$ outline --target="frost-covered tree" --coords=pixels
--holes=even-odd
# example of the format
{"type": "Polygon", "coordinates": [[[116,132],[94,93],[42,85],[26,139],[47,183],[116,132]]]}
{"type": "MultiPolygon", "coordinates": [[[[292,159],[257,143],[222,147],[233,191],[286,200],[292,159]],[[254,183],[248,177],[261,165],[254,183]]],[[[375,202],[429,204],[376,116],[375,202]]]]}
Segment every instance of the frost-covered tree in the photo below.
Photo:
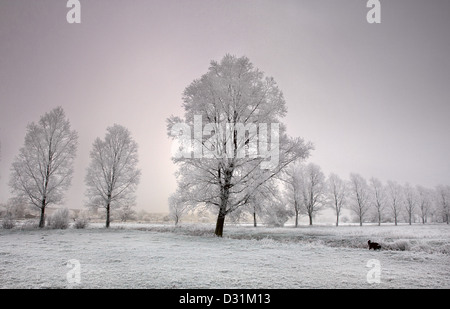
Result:
{"type": "Polygon", "coordinates": [[[436,197],[438,208],[439,208],[445,223],[449,224],[450,210],[450,186],[446,186],[440,185],[436,187],[436,197]]]}
{"type": "Polygon", "coordinates": [[[281,178],[284,182],[285,191],[284,194],[287,205],[291,205],[291,209],[292,209],[295,216],[295,221],[294,226],[298,228],[298,221],[301,210],[303,203],[303,196],[302,192],[303,186],[303,167],[300,162],[295,162],[295,164],[291,164],[282,174],[281,178]]]}
{"type": "Polygon", "coordinates": [[[7,212],[11,213],[14,218],[24,218],[26,213],[26,209],[28,204],[27,199],[26,199],[22,196],[17,197],[13,196],[13,197],[9,198],[6,204],[7,210],[7,212]]]}
{"type": "Polygon", "coordinates": [[[301,185],[302,205],[302,210],[309,218],[309,225],[313,225],[313,219],[317,213],[319,213],[323,208],[325,204],[326,183],[324,174],[318,164],[310,163],[302,169],[301,185]]]}
{"type": "Polygon", "coordinates": [[[125,127],[117,124],[107,128],[107,132],[104,139],[97,138],[93,144],[90,154],[91,161],[86,174],[85,181],[87,188],[86,195],[88,199],[87,206],[94,208],[104,207],[106,211],[106,228],[110,227],[111,213],[111,209],[118,209],[122,207],[128,207],[135,204],[135,191],[139,183],[141,172],[137,167],[138,161],[138,144],[132,139],[131,134],[125,127]]]}
{"type": "Polygon", "coordinates": [[[297,162],[296,164],[290,166],[283,174],[283,179],[285,183],[285,195],[289,205],[293,205],[293,209],[295,214],[295,226],[298,227],[298,218],[299,214],[306,214],[309,218],[309,224],[312,225],[314,216],[326,205],[326,184],[325,177],[320,167],[313,163],[303,165],[297,162]]]}
{"type": "Polygon", "coordinates": [[[248,58],[226,55],[220,62],[212,61],[207,73],[192,82],[185,90],[183,96],[184,119],[172,115],[168,120],[168,136],[180,140],[179,149],[173,156],[173,160],[179,167],[177,181],[189,185],[184,192],[193,204],[208,205],[217,209],[217,218],[215,235],[222,236],[226,216],[237,209],[249,204],[259,187],[277,175],[288,165],[295,160],[308,157],[312,146],[299,138],[294,139],[287,136],[286,129],[281,120],[287,113],[284,97],[273,78],[267,77],[252,65],[248,58]]]}
{"type": "Polygon", "coordinates": [[[57,107],[41,117],[38,123],[33,122],[27,126],[27,132],[25,138],[24,146],[20,149],[19,154],[12,164],[9,184],[13,194],[17,197],[27,198],[28,203],[36,207],[40,210],[40,215],[39,228],[45,227],[45,211],[48,205],[53,204],[59,204],[63,202],[64,196],[71,183],[73,171],[73,162],[76,155],[78,136],[76,131],[71,130],[70,123],[61,107],[57,107]]]}
{"type": "Polygon", "coordinates": [[[182,217],[186,214],[187,214],[191,207],[191,205],[188,201],[184,200],[184,196],[180,193],[180,189],[179,189],[169,197],[168,201],[169,203],[169,217],[174,220],[175,225],[176,225],[180,222],[182,217]]]}
{"type": "Polygon", "coordinates": [[[429,215],[431,211],[432,203],[432,190],[429,189],[419,185],[415,187],[417,188],[416,189],[418,201],[418,210],[423,224],[425,224],[429,215]]]}
{"type": "Polygon", "coordinates": [[[47,226],[52,229],[67,229],[69,226],[69,215],[70,217],[69,210],[66,208],[62,208],[58,209],[51,215],[47,218],[47,226]]]}
{"type": "Polygon", "coordinates": [[[289,220],[289,218],[293,216],[293,210],[280,200],[271,200],[269,207],[265,208],[265,211],[263,212],[262,219],[265,224],[269,226],[279,227],[283,227],[285,223],[289,220]]]}
{"type": "Polygon", "coordinates": [[[406,183],[403,188],[404,204],[405,213],[408,221],[409,225],[411,225],[415,213],[417,201],[417,193],[414,187],[413,187],[408,183],[406,183]]]}
{"type": "Polygon", "coordinates": [[[372,177],[369,182],[372,193],[371,195],[372,197],[372,203],[373,207],[376,211],[377,219],[379,227],[381,224],[382,218],[386,204],[386,191],[381,181],[376,178],[372,177]]]}
{"type": "Polygon", "coordinates": [[[403,200],[402,187],[397,182],[389,181],[387,183],[387,194],[389,202],[389,204],[392,216],[393,216],[395,225],[399,224],[398,223],[398,218],[401,212],[401,205],[403,200]]]}
{"type": "Polygon", "coordinates": [[[350,205],[352,211],[357,215],[361,227],[365,217],[369,209],[370,203],[370,190],[368,185],[365,179],[361,175],[352,173],[350,176],[350,186],[351,194],[353,201],[350,205]]]}
{"type": "Polygon", "coordinates": [[[327,189],[328,198],[329,204],[334,209],[336,216],[336,226],[340,225],[339,224],[339,218],[342,211],[347,201],[348,189],[346,182],[337,175],[333,173],[329,175],[327,182],[328,182],[327,189]]]}
{"type": "Polygon", "coordinates": [[[280,201],[281,194],[278,188],[278,184],[275,179],[271,179],[260,186],[250,199],[247,207],[244,207],[246,213],[250,213],[253,219],[253,226],[257,228],[257,217],[261,218],[266,217],[270,215],[270,210],[277,201],[280,201]]]}
{"type": "Polygon", "coordinates": [[[133,204],[126,204],[118,210],[119,217],[122,222],[127,222],[128,220],[132,220],[136,219],[137,215],[136,211],[134,209],[133,204]]]}

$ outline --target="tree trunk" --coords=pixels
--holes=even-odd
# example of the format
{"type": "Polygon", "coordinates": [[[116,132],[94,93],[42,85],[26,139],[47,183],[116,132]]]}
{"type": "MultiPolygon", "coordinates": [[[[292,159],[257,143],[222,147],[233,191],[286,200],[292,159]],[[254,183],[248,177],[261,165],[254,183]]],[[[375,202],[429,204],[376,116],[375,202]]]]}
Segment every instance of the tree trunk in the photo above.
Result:
{"type": "Polygon", "coordinates": [[[110,226],[110,205],[109,202],[106,208],[106,228],[109,228],[110,226]]]}
{"type": "MultiPolygon", "coordinates": [[[[233,170],[231,167],[230,169],[225,169],[223,186],[221,186],[221,190],[220,194],[221,202],[218,216],[216,225],[215,234],[216,236],[221,237],[223,236],[223,230],[225,219],[226,213],[227,215],[227,210],[229,194],[230,186],[233,170]]],[[[221,178],[221,172],[220,168],[218,172],[219,178],[221,178]]]]}
{"type": "Polygon", "coordinates": [[[45,201],[43,201],[43,205],[41,207],[41,212],[40,217],[39,228],[44,228],[45,226],[45,201]]]}
{"type": "Polygon", "coordinates": [[[254,227],[257,227],[256,214],[255,210],[253,213],[253,215],[254,227]]]}
{"type": "Polygon", "coordinates": [[[312,219],[312,215],[309,215],[309,225],[312,226],[313,224],[312,219]]]}
{"type": "Polygon", "coordinates": [[[339,224],[339,214],[337,214],[336,219],[336,226],[340,225],[339,224]]]}
{"type": "Polygon", "coordinates": [[[225,219],[226,213],[220,209],[216,224],[215,233],[216,236],[221,237],[223,236],[223,230],[225,219]]]}
{"type": "Polygon", "coordinates": [[[110,189],[108,192],[107,198],[106,215],[106,228],[109,228],[110,226],[110,209],[112,193],[110,189]]]}
{"type": "Polygon", "coordinates": [[[295,227],[298,227],[298,221],[299,213],[297,209],[295,211],[295,227]]]}

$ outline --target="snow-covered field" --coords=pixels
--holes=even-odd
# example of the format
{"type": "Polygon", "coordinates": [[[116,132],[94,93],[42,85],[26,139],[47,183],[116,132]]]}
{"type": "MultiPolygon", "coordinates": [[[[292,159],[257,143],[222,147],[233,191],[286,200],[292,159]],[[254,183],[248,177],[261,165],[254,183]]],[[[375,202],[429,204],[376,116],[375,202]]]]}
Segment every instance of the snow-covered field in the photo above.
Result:
{"type": "Polygon", "coordinates": [[[145,224],[113,224],[109,230],[93,225],[87,229],[45,230],[28,229],[0,230],[0,288],[243,288],[450,288],[450,229],[449,225],[377,226],[343,226],[339,227],[325,226],[276,228],[235,226],[227,225],[224,230],[225,238],[212,237],[213,225],[185,225],[177,228],[167,225],[145,224]],[[367,250],[367,239],[379,242],[384,246],[382,251],[367,250]],[[378,277],[374,274],[379,273],[379,282],[369,283],[378,277]]]}

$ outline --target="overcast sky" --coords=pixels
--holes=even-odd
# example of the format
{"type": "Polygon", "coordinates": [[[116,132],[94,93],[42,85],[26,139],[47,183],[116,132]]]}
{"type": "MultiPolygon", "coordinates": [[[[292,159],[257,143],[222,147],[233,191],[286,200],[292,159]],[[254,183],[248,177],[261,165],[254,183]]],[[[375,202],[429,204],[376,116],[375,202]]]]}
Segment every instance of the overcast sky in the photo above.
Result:
{"type": "Polygon", "coordinates": [[[168,211],[167,198],[175,189],[175,168],[170,159],[170,141],[166,135],[166,118],[172,114],[182,116],[181,97],[183,90],[195,79],[207,72],[211,60],[220,60],[226,53],[248,57],[255,66],[276,80],[287,101],[288,115],[285,119],[289,135],[302,137],[314,143],[316,148],[309,161],[319,164],[327,175],[332,171],[347,179],[352,171],[368,179],[373,176],[383,181],[392,180],[433,187],[438,184],[450,184],[450,0],[403,0],[381,1],[381,24],[369,24],[366,19],[367,9],[365,0],[292,0],[171,0],[153,1],[81,0],[81,24],[68,24],[66,20],[67,9],[65,0],[0,0],[0,202],[6,202],[10,195],[8,185],[10,165],[23,144],[27,124],[59,105],[63,107],[74,129],[79,132],[79,145],[72,188],[67,194],[66,207],[79,208],[83,206],[85,186],[84,178],[92,144],[96,137],[104,137],[107,127],[117,123],[128,128],[139,145],[140,165],[142,176],[138,192],[138,208],[153,212],[168,211]]]}

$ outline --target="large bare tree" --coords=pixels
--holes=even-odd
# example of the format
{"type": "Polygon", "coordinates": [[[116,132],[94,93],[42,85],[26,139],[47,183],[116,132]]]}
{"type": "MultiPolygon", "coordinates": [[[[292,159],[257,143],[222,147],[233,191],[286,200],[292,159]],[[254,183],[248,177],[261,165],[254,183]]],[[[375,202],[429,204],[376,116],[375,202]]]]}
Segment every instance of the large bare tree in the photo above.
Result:
{"type": "Polygon", "coordinates": [[[111,210],[134,205],[135,201],[135,191],[139,183],[141,172],[137,167],[138,161],[138,145],[132,138],[130,132],[123,126],[117,124],[107,128],[107,132],[104,139],[97,138],[94,143],[90,154],[91,162],[88,168],[85,180],[87,187],[88,206],[95,208],[102,207],[106,209],[106,228],[109,228],[111,219],[111,210]]]}
{"type": "Polygon", "coordinates": [[[284,97],[273,78],[267,77],[252,65],[248,58],[226,55],[220,62],[212,61],[208,72],[193,82],[185,89],[183,97],[184,119],[172,115],[168,120],[168,135],[174,139],[181,133],[183,140],[180,144],[180,150],[174,155],[173,160],[179,167],[177,182],[190,185],[185,191],[191,202],[216,207],[218,212],[215,234],[222,237],[225,219],[228,214],[251,202],[259,187],[279,173],[282,169],[295,160],[308,157],[312,146],[306,143],[300,138],[289,138],[286,133],[286,129],[281,120],[287,113],[284,97]]]}
{"type": "Polygon", "coordinates": [[[73,162],[76,155],[78,137],[77,132],[71,129],[69,120],[66,117],[62,107],[57,107],[41,117],[38,123],[33,122],[27,126],[27,130],[24,145],[20,150],[12,165],[9,184],[13,193],[17,197],[24,197],[32,205],[36,207],[40,210],[40,217],[39,228],[45,227],[45,211],[47,206],[51,204],[59,204],[63,202],[65,192],[69,187],[71,183],[73,171],[73,162]]]}

